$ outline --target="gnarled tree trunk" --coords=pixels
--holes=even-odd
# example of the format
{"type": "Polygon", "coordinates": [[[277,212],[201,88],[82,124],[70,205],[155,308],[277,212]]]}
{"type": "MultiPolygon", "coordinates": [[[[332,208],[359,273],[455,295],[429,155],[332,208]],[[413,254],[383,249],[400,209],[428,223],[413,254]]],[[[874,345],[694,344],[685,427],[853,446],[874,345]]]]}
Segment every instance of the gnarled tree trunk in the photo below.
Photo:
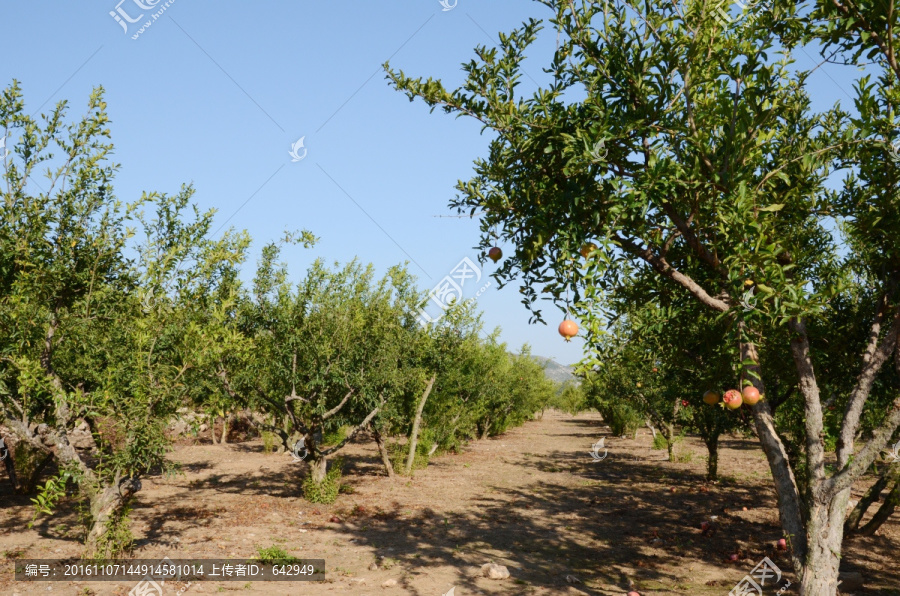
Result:
{"type": "Polygon", "coordinates": [[[327,467],[327,459],[325,455],[320,453],[314,453],[316,454],[311,454],[310,459],[307,460],[310,467],[310,474],[314,482],[318,484],[322,483],[326,477],[327,467]]]}
{"type": "Polygon", "coordinates": [[[409,450],[403,474],[408,475],[411,473],[415,458],[422,415],[428,396],[429,396],[437,376],[432,376],[428,382],[423,394],[419,401],[416,412],[409,443],[409,450]]]}
{"type": "Polygon", "coordinates": [[[800,586],[800,594],[804,596],[831,595],[837,593],[844,522],[850,493],[849,488],[833,497],[830,501],[814,502],[810,508],[807,524],[807,549],[800,586]]]}
{"type": "Polygon", "coordinates": [[[374,440],[377,446],[384,466],[388,476],[391,479],[395,478],[395,474],[389,454],[381,434],[374,426],[372,430],[374,440]]]}
{"type": "Polygon", "coordinates": [[[122,513],[131,500],[135,493],[141,489],[141,481],[137,478],[122,478],[117,475],[112,485],[104,487],[90,495],[90,510],[93,524],[87,536],[86,545],[89,552],[93,554],[116,554],[114,553],[97,553],[98,548],[101,548],[100,540],[110,527],[110,526],[122,513]]]}
{"type": "Polygon", "coordinates": [[[14,490],[18,491],[19,485],[16,473],[12,450],[6,443],[3,437],[0,435],[0,456],[4,464],[10,481],[14,490]]]}

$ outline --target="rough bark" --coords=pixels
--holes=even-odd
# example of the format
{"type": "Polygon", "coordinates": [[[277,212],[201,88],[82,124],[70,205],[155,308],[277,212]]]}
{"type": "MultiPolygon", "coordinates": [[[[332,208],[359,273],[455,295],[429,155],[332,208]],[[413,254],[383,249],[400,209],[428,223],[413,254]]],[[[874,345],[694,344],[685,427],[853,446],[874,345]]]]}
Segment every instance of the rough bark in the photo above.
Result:
{"type": "Polygon", "coordinates": [[[719,435],[715,434],[710,439],[705,441],[706,446],[708,450],[707,479],[709,481],[717,481],[718,449],[718,445],[719,435]]]}
{"type": "Polygon", "coordinates": [[[228,431],[229,415],[226,413],[223,417],[223,426],[221,436],[220,444],[228,444],[228,431]]]}
{"type": "Polygon", "coordinates": [[[414,463],[423,411],[428,398],[435,382],[437,376],[432,376],[428,382],[418,404],[413,424],[409,442],[409,449],[404,469],[404,475],[410,475],[414,463]]]}
{"type": "Polygon", "coordinates": [[[2,436],[0,436],[0,458],[2,458],[10,481],[15,491],[19,490],[19,484],[16,473],[13,455],[12,451],[2,436]]]}
{"type": "Polygon", "coordinates": [[[142,487],[139,478],[123,478],[117,477],[115,482],[111,486],[107,486],[90,495],[90,508],[93,525],[87,536],[86,545],[90,553],[96,553],[100,540],[110,527],[111,522],[118,517],[134,495],[142,487]]]}
{"type": "MultiPolygon", "coordinates": [[[[803,561],[806,550],[807,535],[801,510],[801,501],[794,474],[788,463],[788,455],[784,445],[776,432],[770,407],[766,400],[760,400],[752,409],[757,434],[771,470],[776,490],[780,520],[783,530],[791,537],[792,547],[792,563],[795,571],[799,574],[803,571],[803,561]]],[[[743,362],[753,362],[745,368],[748,379],[759,391],[761,395],[766,394],[758,354],[753,344],[741,342],[741,357],[743,362]]]]}
{"type": "Polygon", "coordinates": [[[390,457],[381,433],[376,428],[372,428],[372,432],[374,440],[377,446],[388,477],[392,479],[396,477],[390,457]]]}
{"type": "Polygon", "coordinates": [[[327,459],[325,455],[320,453],[313,453],[309,461],[310,471],[313,481],[318,484],[324,481],[327,469],[327,459]]]}
{"type": "Polygon", "coordinates": [[[849,494],[848,490],[827,501],[816,501],[812,503],[807,522],[807,550],[804,558],[800,586],[800,596],[827,596],[837,594],[838,585],[841,547],[843,536],[843,528],[849,494]]]}
{"type": "Polygon", "coordinates": [[[825,448],[823,438],[823,413],[818,386],[810,354],[810,349],[804,321],[797,319],[791,319],[789,326],[795,334],[790,343],[791,351],[799,379],[799,390],[805,401],[804,414],[806,437],[806,453],[810,482],[810,488],[814,493],[818,493],[826,478],[825,469],[825,448]]]}

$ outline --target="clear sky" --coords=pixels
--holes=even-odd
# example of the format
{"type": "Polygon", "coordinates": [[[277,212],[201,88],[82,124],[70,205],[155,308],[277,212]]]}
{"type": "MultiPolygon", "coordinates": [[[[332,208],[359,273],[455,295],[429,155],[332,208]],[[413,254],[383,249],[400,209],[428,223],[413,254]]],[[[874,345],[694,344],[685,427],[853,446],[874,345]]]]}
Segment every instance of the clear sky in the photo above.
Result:
{"type": "MultiPolygon", "coordinates": [[[[216,224],[247,229],[255,240],[251,271],[261,244],[282,236],[285,230],[309,229],[322,240],[313,250],[293,247],[283,253],[298,277],[315,256],[343,262],[357,256],[381,269],[408,260],[423,289],[431,289],[466,256],[477,263],[478,223],[448,216],[457,180],[471,177],[473,159],[485,155],[488,142],[476,122],[434,112],[387,87],[381,65],[387,60],[410,75],[439,77],[452,88],[465,79],[459,65],[471,58],[476,44],[495,44],[497,31],[508,31],[530,17],[549,18],[546,7],[528,0],[461,0],[449,11],[437,0],[413,0],[325,2],[274,0],[259,2],[170,0],[162,13],[166,0],[6,0],[0,4],[0,38],[3,48],[0,81],[5,88],[14,77],[22,83],[28,112],[47,112],[57,100],[69,99],[71,115],[83,112],[91,89],[101,84],[106,90],[116,161],[122,165],[115,186],[122,201],[136,200],[144,190],[175,193],[182,183],[194,183],[198,205],[218,210],[216,224]],[[294,162],[288,152],[302,136],[304,147],[296,153],[306,158],[294,162]],[[148,19],[153,25],[138,33],[148,19]]],[[[501,326],[503,339],[515,350],[527,341],[536,353],[569,365],[580,359],[582,346],[577,339],[567,344],[555,331],[559,316],[549,307],[544,309],[549,325],[530,325],[516,285],[497,290],[495,283],[477,298],[488,327],[501,326]]],[[[812,89],[818,108],[849,102],[855,70],[827,65],[813,74],[812,89]]],[[[547,30],[534,47],[520,91],[530,94],[555,46],[555,32],[547,30]]],[[[798,53],[798,68],[812,68],[814,54],[798,53]]],[[[488,260],[479,287],[485,284],[494,265],[488,260]]],[[[474,296],[477,286],[465,285],[464,297],[474,296]]]]}

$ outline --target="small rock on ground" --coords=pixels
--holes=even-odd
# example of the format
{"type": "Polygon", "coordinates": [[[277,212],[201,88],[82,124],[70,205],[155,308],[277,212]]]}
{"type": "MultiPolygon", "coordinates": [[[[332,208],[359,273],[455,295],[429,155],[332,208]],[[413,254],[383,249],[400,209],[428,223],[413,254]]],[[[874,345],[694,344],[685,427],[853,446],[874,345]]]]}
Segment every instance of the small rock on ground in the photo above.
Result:
{"type": "Polygon", "coordinates": [[[487,563],[481,567],[481,571],[484,576],[490,579],[499,580],[505,579],[510,577],[507,567],[492,563],[487,563]]]}

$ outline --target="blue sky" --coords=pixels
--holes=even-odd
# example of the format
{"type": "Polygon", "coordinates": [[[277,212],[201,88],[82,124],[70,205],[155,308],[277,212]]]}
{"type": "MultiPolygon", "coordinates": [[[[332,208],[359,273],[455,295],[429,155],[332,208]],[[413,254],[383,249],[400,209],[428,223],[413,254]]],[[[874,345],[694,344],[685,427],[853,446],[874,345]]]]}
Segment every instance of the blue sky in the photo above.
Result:
{"type": "MultiPolygon", "coordinates": [[[[497,31],[508,31],[530,17],[549,18],[548,9],[529,0],[459,0],[454,9],[445,11],[438,0],[395,0],[391,2],[192,2],[176,0],[135,40],[140,25],[166,4],[164,0],[84,0],[77,2],[35,0],[0,3],[0,36],[4,50],[0,79],[4,88],[14,77],[22,83],[28,112],[47,112],[57,100],[69,99],[71,115],[82,113],[93,86],[105,87],[117,163],[122,165],[115,186],[122,201],[136,200],[143,191],[176,192],[182,183],[194,183],[198,205],[218,210],[216,224],[248,229],[256,248],[289,230],[308,229],[322,239],[314,249],[291,248],[284,253],[296,276],[316,257],[344,262],[357,256],[381,269],[408,260],[423,289],[430,289],[466,256],[477,262],[478,223],[447,216],[457,180],[470,178],[473,159],[485,155],[488,142],[476,122],[434,112],[389,88],[380,66],[387,60],[410,75],[439,77],[452,88],[464,80],[460,64],[471,59],[475,45],[495,43],[497,31]],[[132,18],[143,17],[125,32],[109,13],[117,8],[132,18]],[[306,158],[293,163],[288,151],[303,136],[306,158]]],[[[555,330],[559,316],[546,307],[545,316],[553,325],[531,325],[515,285],[498,290],[495,283],[477,299],[488,327],[502,326],[502,337],[513,349],[528,341],[534,352],[570,364],[581,358],[581,342],[565,343],[555,330]]],[[[854,70],[828,66],[814,73],[811,90],[819,108],[849,101],[854,70]]],[[[541,67],[555,46],[555,33],[547,31],[534,46],[526,71],[538,81],[543,79],[541,67]]],[[[813,61],[800,51],[798,67],[811,68],[813,61]]],[[[534,86],[526,76],[520,90],[529,94],[534,86]]],[[[494,267],[488,260],[479,287],[494,267]]],[[[464,297],[473,296],[478,287],[465,286],[464,297]]]]}

